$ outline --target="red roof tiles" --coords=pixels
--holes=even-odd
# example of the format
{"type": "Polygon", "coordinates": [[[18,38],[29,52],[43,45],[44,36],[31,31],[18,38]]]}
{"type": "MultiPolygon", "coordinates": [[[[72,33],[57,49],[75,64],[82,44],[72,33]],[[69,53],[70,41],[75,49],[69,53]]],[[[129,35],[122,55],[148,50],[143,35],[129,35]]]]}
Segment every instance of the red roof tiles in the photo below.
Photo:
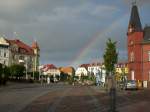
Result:
{"type": "Polygon", "coordinates": [[[34,53],[32,47],[31,47],[28,45],[17,39],[13,40],[7,40],[12,46],[14,44],[18,46],[19,50],[18,52],[30,55],[34,55],[34,53]],[[23,53],[22,51],[23,49],[23,53]]]}
{"type": "Polygon", "coordinates": [[[57,68],[55,65],[51,64],[47,64],[45,65],[44,65],[42,69],[44,70],[42,71],[46,71],[45,72],[49,70],[50,69],[57,69],[57,68]]]}

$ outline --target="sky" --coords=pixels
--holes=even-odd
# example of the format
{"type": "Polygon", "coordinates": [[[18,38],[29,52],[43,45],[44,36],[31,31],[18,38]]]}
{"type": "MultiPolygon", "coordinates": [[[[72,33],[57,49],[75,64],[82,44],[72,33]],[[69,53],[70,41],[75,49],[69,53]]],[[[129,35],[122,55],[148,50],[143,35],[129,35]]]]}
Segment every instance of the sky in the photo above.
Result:
{"type": "MultiPolygon", "coordinates": [[[[101,62],[103,61],[103,56],[106,45],[107,38],[111,38],[113,41],[117,41],[117,50],[119,54],[119,61],[127,61],[127,44],[126,42],[127,38],[126,34],[131,11],[132,3],[133,0],[0,0],[0,35],[7,38],[12,39],[19,39],[31,46],[33,41],[37,41],[40,47],[40,64],[54,64],[59,67],[62,66],[77,66],[84,63],[101,62]]],[[[143,27],[147,24],[150,24],[150,0],[137,0],[137,4],[139,8],[140,17],[143,27]]]]}

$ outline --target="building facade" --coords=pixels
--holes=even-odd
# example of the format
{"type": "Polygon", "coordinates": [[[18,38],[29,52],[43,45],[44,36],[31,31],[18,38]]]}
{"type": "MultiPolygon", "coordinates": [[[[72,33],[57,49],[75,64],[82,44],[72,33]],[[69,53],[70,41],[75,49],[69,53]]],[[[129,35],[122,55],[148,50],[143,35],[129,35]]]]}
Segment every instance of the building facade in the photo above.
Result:
{"type": "MultiPolygon", "coordinates": [[[[40,50],[38,45],[36,41],[37,46],[35,46],[33,47],[26,44],[20,40],[16,39],[13,40],[7,39],[3,37],[1,37],[0,40],[0,63],[6,65],[6,66],[10,66],[14,64],[21,64],[25,66],[27,71],[27,72],[38,71],[38,70],[39,56],[40,50]]],[[[35,44],[35,42],[32,43],[35,44]]]]}
{"type": "Polygon", "coordinates": [[[128,72],[128,63],[126,62],[120,62],[119,64],[118,62],[115,69],[116,73],[116,81],[119,82],[124,81],[122,80],[127,80],[128,72]]]}
{"type": "Polygon", "coordinates": [[[127,38],[128,57],[128,64],[129,72],[128,79],[142,81],[147,83],[148,80],[149,82],[150,76],[150,26],[145,26],[145,28],[142,28],[142,24],[141,23],[139,14],[138,9],[138,8],[135,3],[132,7],[131,15],[130,18],[128,27],[127,38]]]}

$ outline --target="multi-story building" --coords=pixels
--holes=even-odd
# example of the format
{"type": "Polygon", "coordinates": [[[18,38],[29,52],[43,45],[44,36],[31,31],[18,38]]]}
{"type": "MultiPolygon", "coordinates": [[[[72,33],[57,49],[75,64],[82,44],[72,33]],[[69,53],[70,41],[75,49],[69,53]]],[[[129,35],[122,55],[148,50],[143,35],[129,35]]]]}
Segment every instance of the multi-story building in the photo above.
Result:
{"type": "Polygon", "coordinates": [[[80,80],[81,76],[88,76],[88,68],[89,64],[83,64],[81,65],[77,68],[77,69],[75,73],[75,75],[79,77],[80,80]]]}
{"type": "MultiPolygon", "coordinates": [[[[40,72],[45,76],[50,78],[53,78],[54,83],[55,82],[59,80],[60,80],[60,72],[59,67],[58,69],[55,65],[51,64],[45,64],[47,65],[42,65],[40,68],[40,72]]],[[[52,80],[53,79],[51,79],[51,80],[52,80]]]]}
{"type": "Polygon", "coordinates": [[[71,76],[75,75],[75,69],[72,67],[62,67],[58,69],[61,70],[59,71],[69,76],[71,76]]]}
{"type": "Polygon", "coordinates": [[[105,83],[106,73],[106,71],[104,65],[99,63],[94,63],[90,64],[83,64],[78,67],[75,73],[75,75],[79,77],[80,80],[81,76],[94,76],[95,77],[100,81],[104,83],[105,83]]]}
{"type": "Polygon", "coordinates": [[[128,63],[124,62],[120,62],[122,63],[117,63],[116,68],[115,66],[116,76],[116,80],[119,81],[127,80],[128,72],[128,63]]]}
{"type": "Polygon", "coordinates": [[[93,63],[88,66],[88,70],[91,75],[93,74],[95,77],[98,72],[101,72],[101,64],[99,63],[93,63]]]}
{"type": "Polygon", "coordinates": [[[147,81],[150,81],[150,26],[145,26],[145,28],[142,28],[142,24],[141,23],[139,14],[138,9],[138,8],[135,3],[132,7],[131,16],[129,22],[127,35],[128,39],[127,37],[128,56],[128,61],[129,73],[128,78],[132,80],[138,80],[143,82],[144,86],[147,86],[147,81]]]}
{"type": "Polygon", "coordinates": [[[9,44],[4,38],[0,38],[0,63],[5,65],[8,66],[9,64],[10,57],[9,44]]]}
{"type": "Polygon", "coordinates": [[[27,71],[27,72],[38,71],[38,68],[37,70],[39,63],[39,56],[40,56],[39,54],[40,50],[38,45],[37,42],[33,42],[33,44],[34,45],[30,46],[26,44],[20,40],[16,39],[13,40],[7,39],[3,37],[1,37],[0,40],[0,63],[1,63],[7,66],[10,66],[14,64],[21,64],[25,66],[27,71]]]}

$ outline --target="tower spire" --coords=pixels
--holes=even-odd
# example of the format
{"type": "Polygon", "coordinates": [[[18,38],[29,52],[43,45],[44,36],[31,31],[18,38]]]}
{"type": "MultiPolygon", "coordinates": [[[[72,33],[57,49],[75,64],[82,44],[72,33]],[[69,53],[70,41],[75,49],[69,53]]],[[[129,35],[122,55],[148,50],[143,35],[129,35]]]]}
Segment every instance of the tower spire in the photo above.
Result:
{"type": "Polygon", "coordinates": [[[132,4],[131,16],[130,17],[128,28],[128,33],[131,32],[137,32],[142,31],[142,24],[141,23],[139,14],[137,4],[136,6],[136,2],[135,0],[132,4]]]}
{"type": "Polygon", "coordinates": [[[132,6],[136,5],[137,1],[135,0],[132,1],[132,6]]]}

